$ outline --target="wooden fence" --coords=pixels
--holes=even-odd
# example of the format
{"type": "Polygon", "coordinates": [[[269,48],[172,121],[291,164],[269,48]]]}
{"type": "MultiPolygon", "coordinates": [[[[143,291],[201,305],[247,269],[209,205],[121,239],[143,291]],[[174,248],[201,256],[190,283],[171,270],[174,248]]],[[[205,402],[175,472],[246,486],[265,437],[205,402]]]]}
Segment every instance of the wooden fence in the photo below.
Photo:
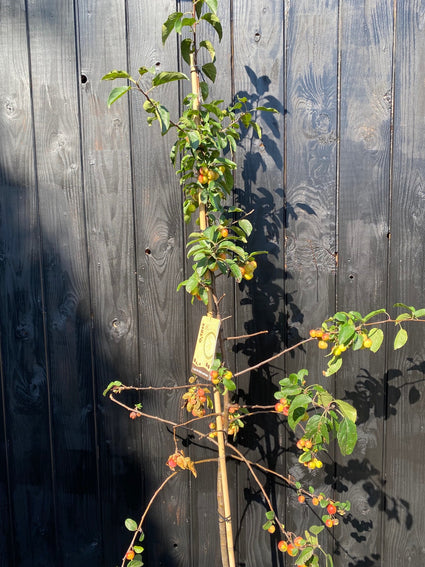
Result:
{"type": "MultiPolygon", "coordinates": [[[[160,26],[170,12],[190,6],[189,0],[0,0],[0,335],[1,339],[0,500],[0,565],[10,567],[113,567],[120,564],[128,539],[124,518],[136,518],[167,472],[165,461],[174,448],[169,429],[153,422],[133,420],[101,394],[111,380],[154,386],[185,385],[201,308],[192,309],[177,285],[186,275],[185,228],[181,221],[181,192],[168,158],[173,136],[159,137],[156,126],[148,129],[138,96],[105,107],[110,85],[99,80],[108,70],[156,65],[159,71],[177,69],[177,42],[161,45],[160,26]]],[[[263,139],[244,133],[238,156],[237,198],[253,215],[252,248],[268,250],[253,281],[235,288],[224,282],[227,334],[241,334],[267,328],[269,335],[236,344],[229,354],[231,365],[239,370],[293,343],[337,309],[390,308],[395,301],[424,307],[425,239],[425,7],[420,0],[221,0],[219,11],[225,37],[216,52],[220,73],[211,95],[230,101],[236,93],[244,93],[252,105],[270,104],[282,113],[263,119],[263,139]]],[[[343,459],[337,451],[321,472],[309,473],[298,463],[292,437],[279,420],[262,418],[245,428],[238,443],[246,455],[332,494],[336,489],[352,502],[352,512],[326,541],[338,567],[390,567],[422,563],[424,553],[425,405],[423,386],[425,367],[424,329],[418,324],[410,326],[408,348],[393,353],[390,340],[380,353],[349,357],[343,371],[325,384],[358,408],[359,442],[354,454],[343,459]]],[[[151,511],[146,528],[146,566],[219,566],[213,465],[207,465],[196,481],[183,474],[167,488],[151,511]]],[[[276,549],[276,541],[261,530],[265,509],[256,485],[242,467],[230,465],[239,567],[281,566],[289,563],[276,549]]],[[[240,380],[240,401],[269,403],[282,373],[308,366],[312,381],[321,379],[324,362],[311,347],[240,380]]],[[[296,502],[296,494],[268,480],[266,485],[288,528],[300,533],[315,516],[296,502]]],[[[176,420],[181,414],[181,392],[143,395],[143,410],[176,420]]],[[[171,112],[177,113],[181,97],[174,83],[164,88],[162,98],[171,112]]],[[[186,450],[195,456],[213,454],[194,439],[186,450]]]]}

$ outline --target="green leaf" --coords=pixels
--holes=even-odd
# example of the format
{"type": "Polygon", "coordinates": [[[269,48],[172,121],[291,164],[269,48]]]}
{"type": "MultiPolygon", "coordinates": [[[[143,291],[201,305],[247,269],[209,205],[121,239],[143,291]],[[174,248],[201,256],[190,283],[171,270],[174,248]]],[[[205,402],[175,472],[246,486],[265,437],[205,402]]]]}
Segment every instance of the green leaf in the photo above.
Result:
{"type": "Polygon", "coordinates": [[[208,99],[209,92],[209,88],[207,83],[205,81],[201,81],[200,84],[200,89],[202,97],[202,98],[204,101],[208,99]]]}
{"type": "Polygon", "coordinates": [[[200,42],[200,47],[203,47],[208,50],[209,53],[211,57],[211,60],[214,61],[216,55],[215,50],[212,43],[210,41],[206,40],[200,42]]]}
{"type": "Polygon", "coordinates": [[[259,139],[260,138],[261,140],[262,136],[262,132],[261,128],[257,122],[253,121],[251,121],[251,125],[255,131],[259,139]]]}
{"type": "Polygon", "coordinates": [[[139,68],[138,72],[140,76],[142,76],[150,71],[149,70],[149,69],[143,66],[139,68]]]}
{"type": "Polygon", "coordinates": [[[312,556],[315,550],[311,547],[305,547],[302,551],[298,558],[297,557],[296,565],[302,565],[306,563],[312,556]]]}
{"type": "Polygon", "coordinates": [[[102,77],[102,80],[114,80],[118,78],[121,78],[132,79],[132,78],[127,72],[123,71],[113,70],[102,77]]]}
{"type": "Polygon", "coordinates": [[[275,113],[279,113],[279,111],[273,108],[269,107],[262,106],[258,106],[257,108],[256,106],[256,110],[270,112],[275,113]]]}
{"type": "Polygon", "coordinates": [[[168,130],[170,126],[170,116],[168,110],[162,105],[158,105],[155,110],[155,113],[160,123],[161,127],[161,132],[163,136],[168,130]]]}
{"type": "Polygon", "coordinates": [[[168,18],[164,23],[162,26],[162,42],[164,45],[166,41],[169,36],[173,30],[177,22],[182,18],[183,14],[182,12],[175,12],[171,14],[170,14],[168,18]]]}
{"type": "Polygon", "coordinates": [[[239,227],[244,231],[247,237],[249,237],[252,232],[253,228],[253,227],[250,221],[246,219],[241,219],[243,220],[239,220],[238,223],[239,227]]]}
{"type": "Polygon", "coordinates": [[[328,365],[328,370],[324,372],[324,376],[328,377],[334,374],[341,368],[342,364],[342,358],[334,358],[328,365]]]}
{"type": "Polygon", "coordinates": [[[355,328],[354,324],[350,321],[343,325],[342,325],[339,331],[338,340],[340,344],[345,344],[349,342],[353,337],[355,333],[355,328]]]}
{"type": "Polygon", "coordinates": [[[401,307],[408,310],[409,311],[413,314],[414,314],[415,310],[416,309],[412,306],[407,306],[406,304],[402,303],[396,303],[395,302],[394,307],[401,307]]]}
{"type": "Polygon", "coordinates": [[[319,535],[325,528],[326,527],[322,525],[318,526],[314,525],[309,527],[310,532],[316,535],[319,535]]]}
{"type": "Polygon", "coordinates": [[[337,439],[340,449],[341,453],[345,456],[351,454],[354,448],[357,441],[357,430],[356,426],[351,419],[344,418],[340,423],[337,435],[337,439]]]}
{"type": "Polygon", "coordinates": [[[275,519],[275,515],[274,511],[270,511],[272,510],[268,511],[267,511],[265,515],[268,520],[273,520],[275,519]]]}
{"type": "Polygon", "coordinates": [[[190,55],[192,47],[192,39],[190,38],[186,38],[181,41],[181,54],[185,62],[189,65],[190,65],[190,55]]]}
{"type": "Polygon", "coordinates": [[[235,384],[231,379],[223,378],[223,384],[227,390],[232,391],[233,391],[236,389],[236,385],[235,384]]]}
{"type": "Polygon", "coordinates": [[[213,82],[215,81],[217,72],[216,68],[214,64],[215,63],[210,62],[203,65],[202,68],[203,73],[213,82]]]}
{"type": "Polygon", "coordinates": [[[372,340],[372,344],[369,350],[374,353],[376,353],[379,349],[383,342],[384,338],[384,334],[382,330],[383,329],[376,328],[372,328],[368,334],[368,337],[372,340]]]}
{"type": "Polygon", "coordinates": [[[331,555],[330,554],[326,554],[326,567],[333,567],[333,560],[331,555]]]}
{"type": "Polygon", "coordinates": [[[380,309],[372,311],[363,318],[363,322],[365,323],[376,315],[386,313],[385,309],[380,309]]]}
{"type": "Polygon", "coordinates": [[[346,323],[347,321],[347,314],[344,312],[338,312],[332,317],[337,321],[342,323],[346,323]]]}
{"type": "Polygon", "coordinates": [[[119,387],[122,386],[122,382],[118,381],[112,381],[114,382],[110,382],[106,389],[103,392],[103,396],[105,396],[109,390],[110,390],[115,387],[119,387]]]}
{"type": "Polygon", "coordinates": [[[353,342],[352,347],[351,347],[353,351],[356,351],[361,349],[363,345],[363,336],[360,334],[358,333],[357,332],[353,342]]]}
{"type": "Polygon", "coordinates": [[[418,318],[425,316],[425,308],[421,309],[415,310],[414,315],[417,319],[418,318]]]}
{"type": "Polygon", "coordinates": [[[205,2],[210,10],[215,14],[217,12],[218,0],[205,0],[205,2]]]}
{"type": "Polygon", "coordinates": [[[131,89],[131,86],[125,86],[121,87],[117,87],[113,89],[110,93],[108,98],[107,103],[108,108],[121,97],[131,89]]]}
{"type": "Polygon", "coordinates": [[[399,349],[405,345],[408,339],[408,335],[406,330],[402,328],[400,328],[395,338],[394,343],[394,350],[395,350],[399,349]]]}
{"type": "Polygon", "coordinates": [[[152,83],[153,86],[157,86],[178,80],[189,80],[187,76],[183,73],[179,72],[160,72],[153,78],[152,83]]]}
{"type": "Polygon", "coordinates": [[[331,404],[333,400],[333,396],[326,391],[322,391],[324,392],[319,392],[317,398],[319,405],[326,407],[327,407],[331,404]]]}
{"type": "Polygon", "coordinates": [[[219,40],[221,41],[223,33],[222,31],[222,27],[219,19],[215,14],[209,13],[205,13],[201,18],[208,22],[215,30],[219,36],[219,40]]]}
{"type": "Polygon", "coordinates": [[[138,527],[137,523],[132,519],[131,518],[127,518],[125,521],[125,526],[127,529],[128,530],[132,532],[136,531],[138,527]]]}
{"type": "Polygon", "coordinates": [[[410,320],[412,319],[412,315],[409,313],[403,313],[399,315],[398,315],[395,321],[397,323],[398,323],[404,320],[410,320]]]}
{"type": "Polygon", "coordinates": [[[233,261],[230,265],[230,270],[232,274],[239,283],[242,279],[242,273],[238,265],[234,262],[233,261]]]}
{"type": "Polygon", "coordinates": [[[344,417],[350,420],[354,423],[356,422],[357,416],[357,412],[355,408],[350,404],[342,400],[340,400],[336,399],[335,401],[344,417]]]}
{"type": "Polygon", "coordinates": [[[189,131],[187,135],[192,149],[195,150],[199,147],[200,143],[200,136],[198,132],[196,131],[189,131]]]}
{"type": "Polygon", "coordinates": [[[127,565],[127,567],[141,567],[144,565],[142,560],[134,558],[134,559],[130,561],[127,565]]]}
{"type": "Polygon", "coordinates": [[[265,532],[266,531],[273,525],[273,522],[269,521],[268,521],[264,524],[263,524],[262,528],[265,532]]]}
{"type": "Polygon", "coordinates": [[[134,552],[139,554],[143,553],[144,549],[143,547],[139,546],[133,546],[133,550],[136,551],[134,552]]]}
{"type": "Polygon", "coordinates": [[[248,112],[242,115],[240,120],[246,128],[249,128],[252,118],[252,114],[248,112]]]}

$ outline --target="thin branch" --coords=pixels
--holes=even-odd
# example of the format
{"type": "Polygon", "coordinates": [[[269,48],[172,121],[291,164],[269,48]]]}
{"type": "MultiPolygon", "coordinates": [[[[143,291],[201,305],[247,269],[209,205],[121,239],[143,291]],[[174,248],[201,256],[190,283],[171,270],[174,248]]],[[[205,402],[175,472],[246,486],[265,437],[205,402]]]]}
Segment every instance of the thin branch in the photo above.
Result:
{"type": "Polygon", "coordinates": [[[268,332],[267,330],[263,330],[255,333],[244,335],[230,337],[226,337],[225,341],[226,340],[230,341],[231,340],[236,340],[254,337],[255,336],[264,334],[268,334],[268,332]]]}

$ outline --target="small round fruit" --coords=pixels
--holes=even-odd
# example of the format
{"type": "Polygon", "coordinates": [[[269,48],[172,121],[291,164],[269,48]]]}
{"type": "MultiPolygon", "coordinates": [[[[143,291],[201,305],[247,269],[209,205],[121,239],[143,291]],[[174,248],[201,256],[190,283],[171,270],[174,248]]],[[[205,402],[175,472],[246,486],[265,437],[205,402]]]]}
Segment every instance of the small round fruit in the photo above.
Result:
{"type": "Polygon", "coordinates": [[[225,166],[219,166],[218,169],[220,170],[221,174],[224,174],[225,170],[225,166]]]}
{"type": "Polygon", "coordinates": [[[305,439],[302,438],[298,440],[296,445],[298,449],[302,449],[305,445],[305,439]]]}
{"type": "Polygon", "coordinates": [[[304,546],[305,540],[300,536],[299,536],[294,539],[294,545],[297,547],[301,547],[303,544],[304,546]]]}
{"type": "Polygon", "coordinates": [[[317,497],[313,497],[312,499],[312,503],[315,507],[316,506],[319,504],[319,499],[317,497]]]}
{"type": "Polygon", "coordinates": [[[283,403],[279,402],[277,402],[274,407],[275,411],[279,413],[282,413],[285,407],[285,405],[283,403]]]}
{"type": "Polygon", "coordinates": [[[279,550],[279,551],[284,552],[287,550],[288,546],[287,542],[283,540],[279,541],[277,546],[279,550]]]}
{"type": "Polygon", "coordinates": [[[168,468],[174,469],[177,465],[176,460],[175,462],[174,458],[170,457],[167,462],[166,464],[170,467],[168,468]]]}
{"type": "Polygon", "coordinates": [[[226,238],[228,236],[229,232],[227,228],[223,228],[220,232],[220,236],[223,238],[226,238]]]}
{"type": "Polygon", "coordinates": [[[209,167],[203,166],[199,169],[199,173],[202,175],[207,176],[209,171],[208,168],[209,167]]]}
{"type": "Polygon", "coordinates": [[[298,497],[298,502],[300,503],[304,503],[305,501],[305,496],[302,494],[301,493],[298,497]]]}
{"type": "Polygon", "coordinates": [[[325,521],[325,523],[326,527],[331,528],[334,524],[333,520],[330,518],[325,521]]]}
{"type": "Polygon", "coordinates": [[[233,376],[232,372],[231,371],[227,371],[225,372],[223,377],[226,379],[230,380],[233,376]]]}
{"type": "Polygon", "coordinates": [[[318,459],[315,459],[315,463],[316,467],[317,468],[319,469],[323,467],[323,462],[318,459]]]}
{"type": "Polygon", "coordinates": [[[330,334],[326,332],[325,331],[322,335],[322,340],[325,341],[329,341],[330,339],[330,334]]]}
{"type": "Polygon", "coordinates": [[[311,443],[313,442],[309,439],[305,441],[305,446],[307,449],[311,449],[313,444],[311,443]]]}
{"type": "Polygon", "coordinates": [[[205,175],[200,174],[198,177],[198,182],[204,185],[208,183],[208,177],[205,175]]]}
{"type": "Polygon", "coordinates": [[[328,343],[326,341],[322,340],[321,339],[318,343],[318,348],[323,350],[328,348],[328,343]]]}
{"type": "Polygon", "coordinates": [[[211,379],[213,380],[218,378],[219,374],[217,370],[212,370],[210,373],[211,379]]]}
{"type": "Polygon", "coordinates": [[[211,422],[210,424],[209,422],[209,427],[211,430],[215,430],[216,428],[216,424],[215,422],[211,422]]]}
{"type": "Polygon", "coordinates": [[[312,338],[316,338],[316,331],[315,329],[311,329],[309,332],[310,337],[312,338]]]}
{"type": "Polygon", "coordinates": [[[308,468],[312,470],[316,468],[316,464],[314,460],[313,460],[309,462],[308,463],[308,468]]]}
{"type": "Polygon", "coordinates": [[[135,553],[134,550],[130,550],[128,551],[127,552],[125,558],[130,561],[135,557],[135,553]]]}
{"type": "Polygon", "coordinates": [[[291,557],[295,557],[298,553],[298,549],[296,548],[294,544],[289,544],[287,548],[287,552],[291,557]]]}
{"type": "Polygon", "coordinates": [[[251,273],[246,272],[243,277],[244,277],[244,279],[248,281],[253,279],[253,274],[251,273]]]}
{"type": "Polygon", "coordinates": [[[289,406],[285,406],[282,411],[283,415],[288,416],[289,414],[289,406]]]}
{"type": "Polygon", "coordinates": [[[271,525],[268,529],[267,531],[271,534],[272,534],[276,531],[276,527],[273,525],[271,525]]]}
{"type": "Polygon", "coordinates": [[[372,345],[373,343],[371,339],[370,338],[366,338],[363,342],[363,347],[367,349],[369,349],[372,345]]]}
{"type": "Polygon", "coordinates": [[[327,507],[327,510],[329,515],[333,515],[335,514],[337,510],[334,504],[330,503],[327,507]]]}

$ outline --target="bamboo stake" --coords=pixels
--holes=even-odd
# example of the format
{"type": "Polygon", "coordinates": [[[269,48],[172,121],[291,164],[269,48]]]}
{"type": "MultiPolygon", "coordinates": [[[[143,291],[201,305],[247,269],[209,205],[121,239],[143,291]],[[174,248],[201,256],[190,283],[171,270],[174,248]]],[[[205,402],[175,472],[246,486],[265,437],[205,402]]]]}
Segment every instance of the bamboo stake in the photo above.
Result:
{"type": "MultiPolygon", "coordinates": [[[[225,516],[219,518],[219,522],[224,523],[225,529],[219,528],[220,538],[220,544],[223,567],[235,567],[235,563],[230,501],[227,472],[225,441],[223,425],[223,417],[221,411],[221,401],[219,392],[216,388],[214,395],[214,404],[217,415],[216,420],[218,449],[219,457],[217,480],[217,494],[218,512],[220,516],[225,516]],[[222,487],[219,491],[219,483],[222,487]]],[[[200,93],[199,76],[196,64],[196,53],[190,53],[190,69],[192,93],[196,95],[193,106],[194,110],[199,110],[199,99],[200,93]]],[[[205,204],[199,199],[199,218],[201,231],[205,230],[208,225],[208,218],[205,204]]],[[[213,295],[211,287],[208,290],[208,297],[207,314],[212,316],[213,312],[213,295]]],[[[212,284],[214,275],[209,272],[212,284]]]]}

